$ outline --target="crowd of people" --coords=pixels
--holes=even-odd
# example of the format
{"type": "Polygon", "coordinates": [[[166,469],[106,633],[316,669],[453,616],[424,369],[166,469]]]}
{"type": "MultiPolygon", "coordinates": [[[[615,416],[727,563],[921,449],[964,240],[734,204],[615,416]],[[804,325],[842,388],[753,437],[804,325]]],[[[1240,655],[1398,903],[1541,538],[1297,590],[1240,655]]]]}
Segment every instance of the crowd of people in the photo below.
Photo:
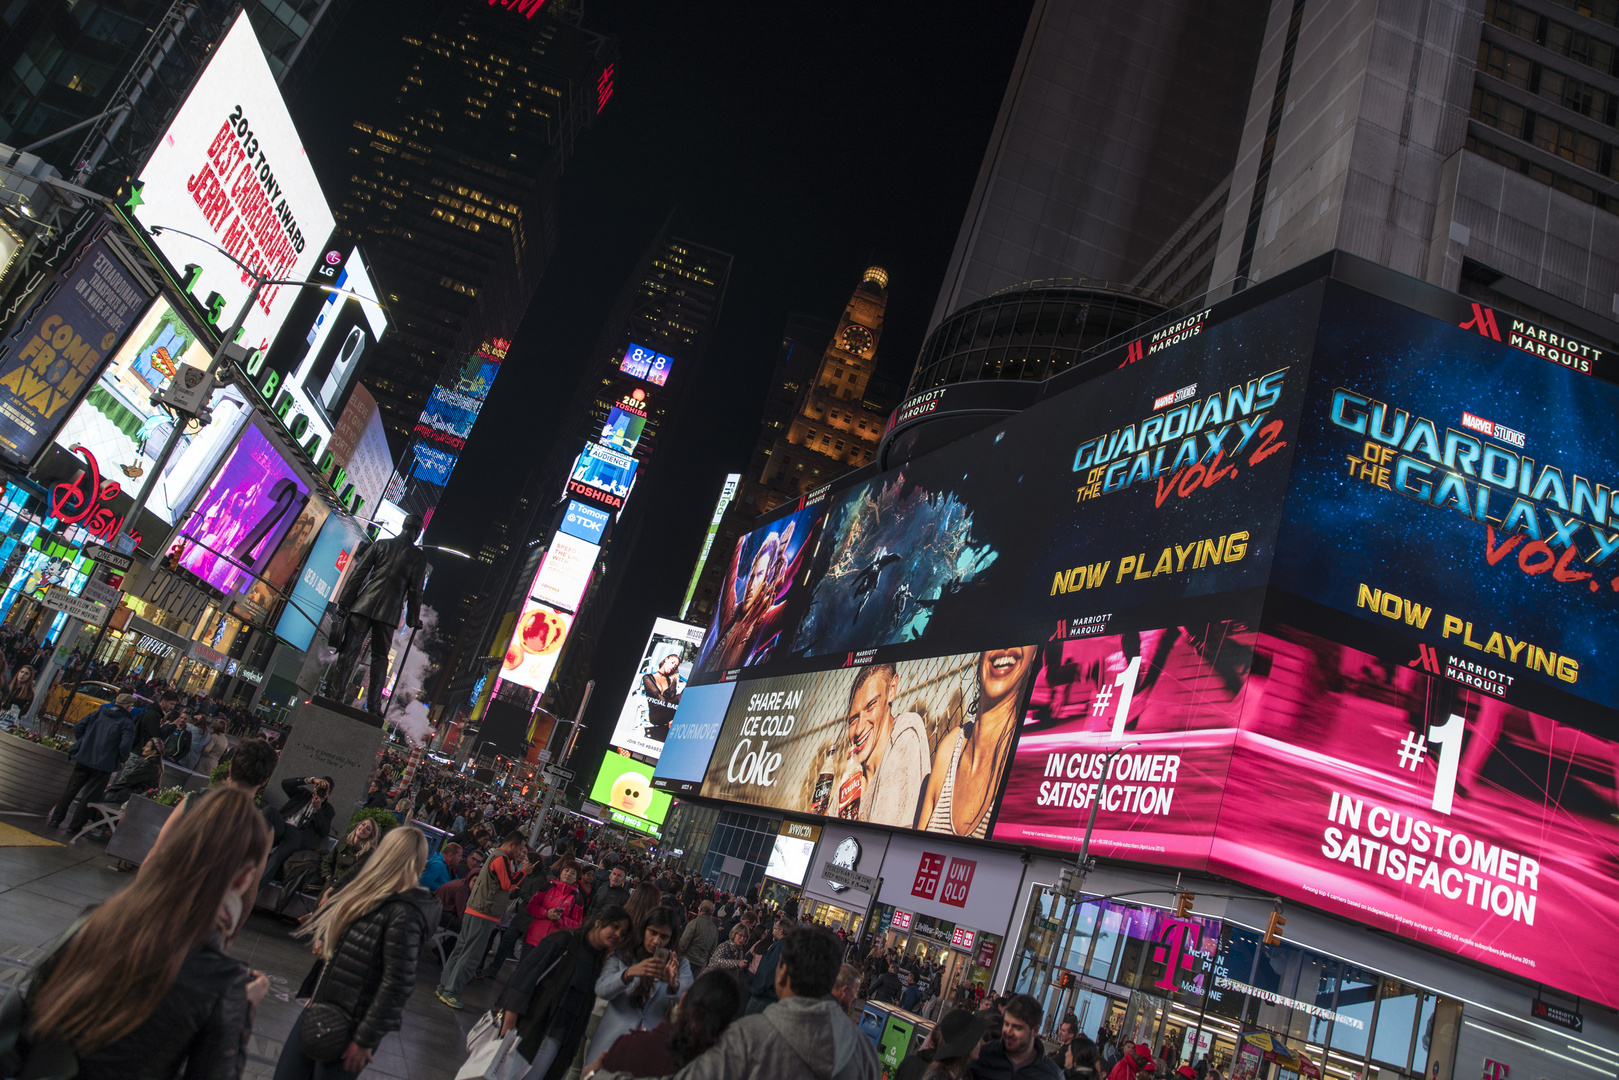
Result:
{"type": "MultiPolygon", "coordinates": [[[[462,993],[471,982],[489,979],[496,1006],[478,1020],[507,1055],[503,1075],[511,1080],[605,1080],[678,1075],[681,1080],[881,1080],[873,1043],[857,1026],[868,998],[938,1018],[927,1044],[900,1063],[897,1080],[1131,1080],[1162,1066],[1154,1080],[1209,1080],[1206,1065],[1174,1068],[1104,1032],[1100,1049],[1064,1016],[1055,1052],[1041,1041],[1042,1006],[1026,994],[1001,999],[970,987],[943,988],[943,971],[929,960],[855,942],[749,893],[733,896],[573,817],[542,823],[531,805],[390,754],[381,762],[361,807],[340,824],[327,777],[289,777],[278,810],[259,799],[276,766],[276,750],[261,738],[237,744],[217,785],[182,800],[128,888],[83,918],[52,949],[29,985],[13,1057],[48,1071],[61,1061],[75,1061],[80,1079],[240,1075],[266,977],[231,956],[231,944],[266,883],[317,900],[294,933],[310,944],[313,966],[296,996],[308,1003],[283,1044],[276,1080],[342,1080],[362,1073],[384,1035],[399,1028],[429,942],[442,935],[447,952],[433,994],[446,1009],[466,1009],[462,993]]],[[[185,711],[180,696],[161,690],[150,708],[136,710],[128,693],[82,721],[74,777],[81,787],[116,775],[115,788],[151,783],[185,711]]],[[[6,1021],[0,1014],[0,1070],[8,1066],[6,1021]]],[[[60,819],[72,801],[72,784],[54,813],[60,819]]]]}

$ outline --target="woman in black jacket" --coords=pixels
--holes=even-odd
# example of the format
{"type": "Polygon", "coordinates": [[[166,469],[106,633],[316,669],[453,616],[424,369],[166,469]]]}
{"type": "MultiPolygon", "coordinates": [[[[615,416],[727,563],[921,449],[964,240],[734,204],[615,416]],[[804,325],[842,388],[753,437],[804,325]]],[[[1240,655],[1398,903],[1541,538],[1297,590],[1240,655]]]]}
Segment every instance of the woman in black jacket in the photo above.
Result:
{"type": "Polygon", "coordinates": [[[358,874],[297,933],[310,939],[323,964],[310,1003],[331,1003],[352,1021],[351,1040],[338,1061],[319,1062],[302,1052],[299,1036],[304,1014],[292,1025],[275,1072],[275,1080],[349,1080],[363,1070],[385,1034],[400,1029],[404,1006],[413,990],[420,947],[440,917],[437,900],[417,883],[428,857],[425,836],[416,828],[400,827],[390,831],[358,874]]]}
{"type": "Polygon", "coordinates": [[[145,861],[130,886],[100,906],[36,970],[26,996],[26,1058],[39,1064],[76,1054],[79,1080],[171,1080],[178,1075],[236,1080],[243,1074],[254,1009],[268,989],[268,979],[228,956],[226,944],[250,909],[270,846],[270,833],[247,791],[226,786],[204,796],[145,861]]]}
{"type": "Polygon", "coordinates": [[[624,908],[614,905],[596,909],[579,929],[557,931],[526,949],[497,1006],[503,1010],[501,1034],[518,1029],[517,1052],[527,1067],[527,1072],[508,1072],[525,1080],[557,1080],[569,1071],[573,1051],[582,1039],[595,999],[595,983],[606,957],[623,944],[630,934],[630,916],[624,908]]]}

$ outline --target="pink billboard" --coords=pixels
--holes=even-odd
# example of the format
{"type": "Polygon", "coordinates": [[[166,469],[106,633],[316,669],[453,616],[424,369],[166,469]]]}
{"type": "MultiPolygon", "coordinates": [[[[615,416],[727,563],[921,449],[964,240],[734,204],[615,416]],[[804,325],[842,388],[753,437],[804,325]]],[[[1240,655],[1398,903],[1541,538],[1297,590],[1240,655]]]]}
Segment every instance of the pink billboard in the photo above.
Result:
{"type": "Polygon", "coordinates": [[[1029,705],[993,836],[999,840],[1078,849],[1094,797],[1102,800],[1091,845],[1095,854],[1209,871],[1610,1006],[1619,1005],[1609,972],[1619,936],[1619,798],[1619,745],[1445,677],[1449,658],[1411,644],[1408,658],[1375,655],[1285,626],[1267,624],[1259,635],[1232,622],[1084,639],[1050,645],[1029,705]],[[1121,750],[1100,779],[1105,755],[1121,750]]]}

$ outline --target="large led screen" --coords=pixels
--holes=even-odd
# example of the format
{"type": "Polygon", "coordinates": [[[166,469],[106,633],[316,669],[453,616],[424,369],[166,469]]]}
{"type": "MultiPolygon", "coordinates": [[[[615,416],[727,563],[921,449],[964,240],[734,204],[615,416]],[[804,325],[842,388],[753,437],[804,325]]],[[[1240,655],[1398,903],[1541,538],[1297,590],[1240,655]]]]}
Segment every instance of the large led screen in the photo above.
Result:
{"type": "Polygon", "coordinates": [[[1567,691],[1611,708],[1619,705],[1619,669],[1608,662],[1619,621],[1619,501],[1611,490],[1619,476],[1619,389],[1428,316],[1341,286],[1334,286],[1334,302],[1323,311],[1315,369],[1273,584],[1375,623],[1394,624],[1442,652],[1453,652],[1511,681],[1567,691]]]}
{"type": "Polygon", "coordinates": [[[576,612],[590,580],[596,559],[600,552],[598,545],[577,539],[565,533],[558,533],[547,550],[535,579],[531,593],[534,598],[569,612],[576,612]]]}
{"type": "MultiPolygon", "coordinates": [[[[195,265],[200,270],[190,289],[198,298],[217,293],[224,301],[220,325],[229,325],[247,300],[252,285],[234,260],[238,260],[277,280],[306,281],[335,222],[247,15],[242,13],[216,48],[202,73],[134,182],[133,216],[146,229],[160,228],[154,243],[173,268],[195,265]]],[[[269,348],[299,289],[271,285],[262,291],[245,319],[241,344],[251,350],[269,348]]]]}
{"type": "Polygon", "coordinates": [[[677,794],[699,792],[737,684],[732,682],[701,685],[689,685],[683,690],[680,703],[659,757],[653,779],[654,787],[677,794]]]}
{"type": "Polygon", "coordinates": [[[180,565],[227,594],[248,584],[265,569],[265,564],[295,521],[309,493],[300,476],[279,454],[256,425],[250,425],[179,531],[183,548],[180,565]]]}
{"type": "Polygon", "coordinates": [[[659,386],[666,384],[673,363],[672,358],[641,346],[632,344],[628,347],[620,365],[620,371],[659,386]]]}
{"type": "Polygon", "coordinates": [[[609,743],[657,762],[670,735],[671,725],[690,676],[694,660],[704,632],[702,628],[667,619],[657,618],[609,743]]]}
{"type": "Polygon", "coordinates": [[[592,786],[590,798],[616,812],[613,819],[620,820],[619,814],[657,825],[663,824],[670,808],[671,798],[667,793],[654,789],[651,783],[652,766],[622,755],[608,752],[592,786]]]}
{"type": "Polygon", "coordinates": [[[337,595],[353,555],[364,538],[356,524],[337,516],[329,516],[322,527],[278,620],[274,634],[297,649],[308,650],[329,604],[337,595]]]}
{"type": "Polygon", "coordinates": [[[55,431],[63,425],[108,358],[148,305],[152,297],[106,240],[98,238],[82,244],[56,273],[55,280],[38,294],[37,300],[0,341],[0,454],[14,465],[27,465],[46,447],[55,431]]]}
{"type": "MultiPolygon", "coordinates": [[[[179,313],[160,297],[149,307],[55,437],[61,447],[84,446],[124,485],[137,491],[174,428],[172,413],[152,403],[152,396],[166,387],[181,363],[205,369],[212,360],[207,349],[179,313]]],[[[217,389],[210,400],[212,419],[208,425],[188,424],[153,491],[146,508],[170,525],[182,517],[248,419],[251,408],[238,384],[217,389]]]]}
{"type": "Polygon", "coordinates": [[[816,845],[815,841],[784,835],[777,835],[765,871],[765,876],[780,880],[795,886],[802,886],[816,845]]]}
{"type": "Polygon", "coordinates": [[[572,623],[573,616],[530,597],[520,613],[503,661],[500,677],[543,694],[548,686],[572,623]]]}
{"type": "Polygon", "coordinates": [[[887,473],[872,477],[760,526],[738,542],[695,681],[710,682],[737,668],[813,669],[860,650],[918,643],[934,655],[979,649],[1009,640],[1045,640],[1059,621],[1084,613],[1180,604],[1265,585],[1308,376],[1312,332],[1322,290],[1317,286],[1277,298],[1136,364],[1129,364],[887,473]]]}
{"type": "Polygon", "coordinates": [[[638,463],[636,459],[596,444],[587,444],[572,468],[567,484],[567,493],[616,511],[622,508],[632,488],[638,463]]]}
{"type": "Polygon", "coordinates": [[[780,810],[963,836],[986,837],[1010,747],[1022,719],[1021,703],[1035,668],[1038,650],[1031,646],[748,681],[737,686],[708,766],[701,795],[780,810]]]}

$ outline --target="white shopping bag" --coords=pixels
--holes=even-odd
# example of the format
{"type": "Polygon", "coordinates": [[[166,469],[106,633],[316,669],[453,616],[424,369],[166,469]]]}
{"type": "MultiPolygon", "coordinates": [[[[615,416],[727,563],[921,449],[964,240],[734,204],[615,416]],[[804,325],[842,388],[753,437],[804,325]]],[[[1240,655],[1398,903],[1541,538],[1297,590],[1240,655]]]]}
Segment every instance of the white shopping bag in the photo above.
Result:
{"type": "Polygon", "coordinates": [[[466,1051],[470,1054],[476,1053],[478,1049],[490,1040],[498,1036],[501,1013],[499,1009],[491,1009],[480,1016],[467,1035],[465,1041],[466,1051]]]}
{"type": "Polygon", "coordinates": [[[517,1034],[514,1030],[502,1038],[486,1040],[480,1048],[471,1055],[456,1074],[454,1080],[504,1080],[508,1059],[515,1054],[517,1034]]]}

